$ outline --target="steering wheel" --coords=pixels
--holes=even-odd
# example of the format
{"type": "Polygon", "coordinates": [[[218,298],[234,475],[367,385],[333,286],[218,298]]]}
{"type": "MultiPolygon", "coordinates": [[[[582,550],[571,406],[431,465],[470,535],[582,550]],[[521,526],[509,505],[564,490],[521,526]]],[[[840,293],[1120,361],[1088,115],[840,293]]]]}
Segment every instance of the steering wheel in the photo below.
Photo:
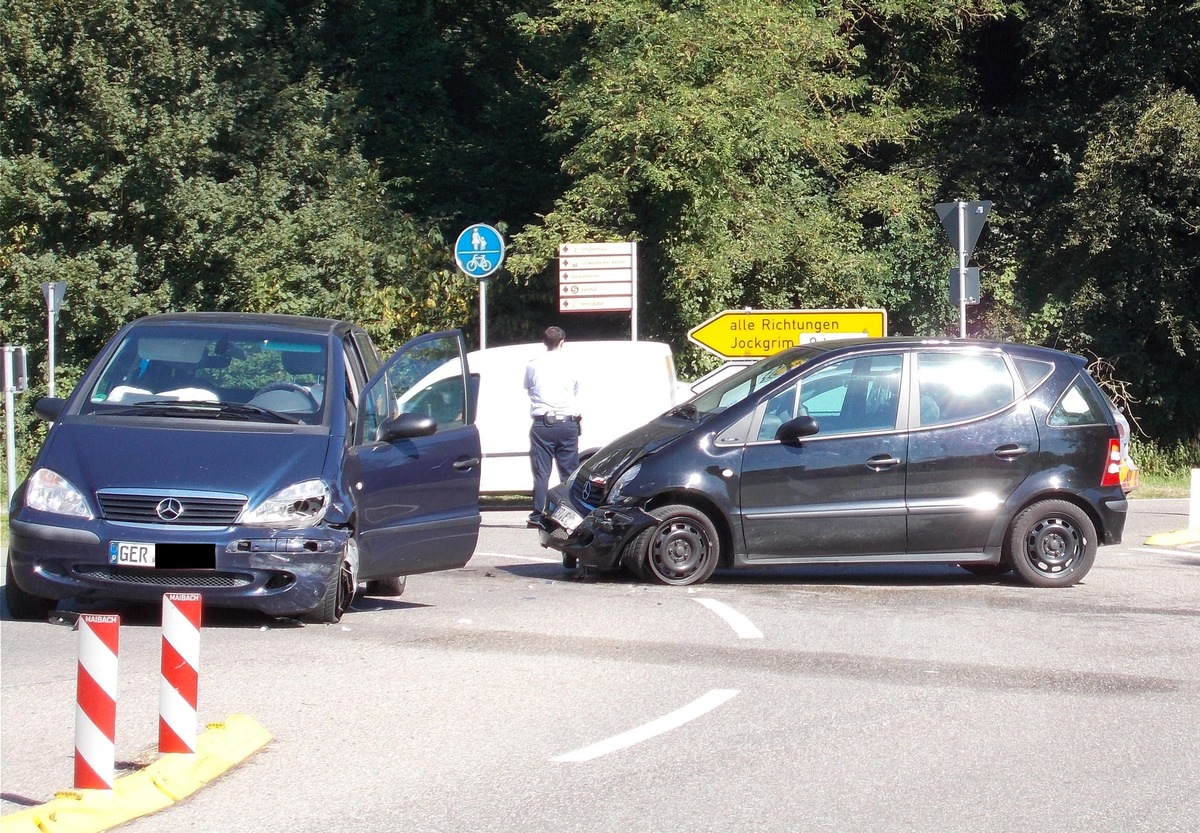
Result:
{"type": "Polygon", "coordinates": [[[287,391],[299,394],[305,398],[311,404],[311,408],[314,412],[320,409],[320,404],[308,389],[300,385],[286,381],[277,381],[268,384],[256,391],[253,398],[256,398],[266,393],[274,391],[287,391]]]}

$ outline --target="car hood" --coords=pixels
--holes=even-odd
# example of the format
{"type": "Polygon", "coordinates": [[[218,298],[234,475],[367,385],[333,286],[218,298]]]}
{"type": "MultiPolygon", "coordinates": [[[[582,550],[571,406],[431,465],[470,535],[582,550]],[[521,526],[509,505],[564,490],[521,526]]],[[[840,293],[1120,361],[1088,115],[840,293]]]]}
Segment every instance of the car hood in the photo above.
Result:
{"type": "Polygon", "coordinates": [[[243,427],[227,430],[157,421],[155,426],[121,424],[91,419],[66,421],[56,426],[39,464],[65,477],[84,493],[91,495],[102,489],[177,489],[236,493],[246,496],[252,504],[291,483],[322,476],[330,441],[329,432],[312,428],[255,430],[243,427]]]}
{"type": "Polygon", "coordinates": [[[608,479],[637,460],[657,451],[699,428],[696,422],[676,417],[660,416],[648,423],[623,435],[595,453],[582,467],[582,474],[608,479]]]}

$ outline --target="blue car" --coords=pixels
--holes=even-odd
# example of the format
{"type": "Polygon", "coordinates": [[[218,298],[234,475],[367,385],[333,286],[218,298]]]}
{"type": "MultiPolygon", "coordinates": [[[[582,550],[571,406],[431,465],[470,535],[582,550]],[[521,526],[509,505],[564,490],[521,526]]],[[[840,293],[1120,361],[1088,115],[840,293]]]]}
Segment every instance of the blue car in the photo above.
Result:
{"type": "Polygon", "coordinates": [[[36,413],[53,424],[28,476],[13,496],[5,592],[9,611],[16,619],[44,619],[60,600],[72,597],[156,601],[166,592],[199,592],[206,605],[257,610],[266,614],[329,623],[338,621],[362,582],[366,592],[399,596],[410,574],[461,567],[471,558],[479,533],[480,440],[475,426],[465,342],[458,330],[425,335],[407,343],[384,365],[366,332],[349,322],[293,316],[223,313],[181,313],[144,317],[124,327],[101,351],[68,399],[39,399],[36,413]]]}

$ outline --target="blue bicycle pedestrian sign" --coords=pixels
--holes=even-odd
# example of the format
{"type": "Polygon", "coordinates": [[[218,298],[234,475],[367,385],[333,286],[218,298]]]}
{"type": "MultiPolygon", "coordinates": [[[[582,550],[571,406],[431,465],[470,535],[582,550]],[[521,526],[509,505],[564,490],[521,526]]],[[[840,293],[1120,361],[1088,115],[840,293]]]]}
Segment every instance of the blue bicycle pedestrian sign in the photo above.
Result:
{"type": "Polygon", "coordinates": [[[455,258],[458,266],[467,275],[481,280],[491,275],[499,269],[504,257],[505,248],[502,236],[494,227],[484,224],[474,224],[463,231],[457,239],[455,246],[455,258]]]}

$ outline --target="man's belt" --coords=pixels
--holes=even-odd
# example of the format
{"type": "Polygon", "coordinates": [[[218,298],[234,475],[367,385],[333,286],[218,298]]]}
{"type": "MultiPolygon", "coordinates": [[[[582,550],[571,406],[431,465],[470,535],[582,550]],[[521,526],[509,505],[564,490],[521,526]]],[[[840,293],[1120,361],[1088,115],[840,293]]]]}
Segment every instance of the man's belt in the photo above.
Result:
{"type": "Polygon", "coordinates": [[[541,421],[544,425],[551,426],[560,421],[572,421],[577,423],[581,422],[581,416],[574,414],[559,414],[552,412],[548,412],[543,414],[534,415],[534,421],[541,421]]]}

